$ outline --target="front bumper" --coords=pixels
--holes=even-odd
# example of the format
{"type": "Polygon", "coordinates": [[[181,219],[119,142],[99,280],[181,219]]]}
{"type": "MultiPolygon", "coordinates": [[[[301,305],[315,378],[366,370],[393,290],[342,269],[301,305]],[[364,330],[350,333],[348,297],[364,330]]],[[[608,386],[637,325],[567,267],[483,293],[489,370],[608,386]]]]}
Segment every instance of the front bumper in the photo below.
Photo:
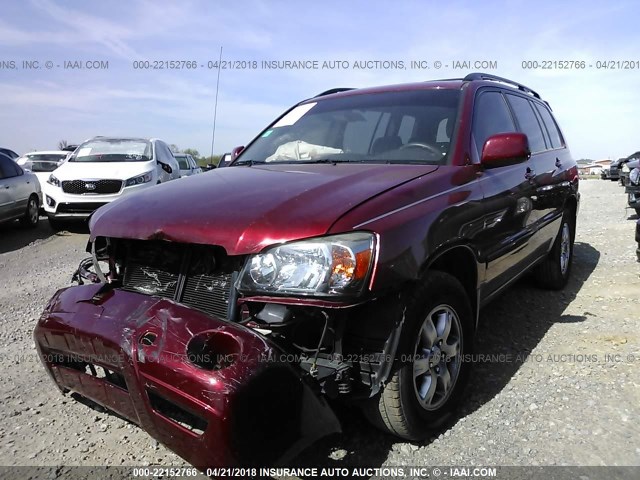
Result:
{"type": "Polygon", "coordinates": [[[102,283],[62,289],[54,295],[39,320],[34,333],[36,348],[50,376],[63,391],[74,391],[134,422],[196,467],[247,465],[264,465],[284,462],[322,436],[340,431],[339,423],[324,399],[315,394],[296,369],[281,361],[278,348],[251,329],[217,319],[168,300],[115,289],[101,292],[102,283]]]}
{"type": "Polygon", "coordinates": [[[136,185],[122,188],[119,192],[111,194],[72,194],[66,193],[60,188],[45,182],[43,185],[43,197],[42,202],[44,210],[48,217],[57,218],[87,218],[96,210],[102,206],[131,193],[153,186],[151,183],[136,185]]]}

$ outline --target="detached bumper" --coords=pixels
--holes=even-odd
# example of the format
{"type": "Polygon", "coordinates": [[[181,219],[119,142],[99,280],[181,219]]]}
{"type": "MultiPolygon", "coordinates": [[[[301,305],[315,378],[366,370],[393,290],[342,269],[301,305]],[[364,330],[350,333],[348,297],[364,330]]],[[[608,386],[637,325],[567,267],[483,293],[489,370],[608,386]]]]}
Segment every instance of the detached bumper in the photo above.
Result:
{"type": "Polygon", "coordinates": [[[160,442],[197,467],[274,464],[285,461],[322,436],[340,431],[339,422],[324,400],[318,397],[290,365],[277,361],[278,348],[250,329],[216,319],[168,300],[117,290],[99,294],[100,284],[64,288],[56,293],[41,316],[34,333],[36,346],[41,359],[56,384],[64,391],[73,391],[119,414],[140,426],[160,442]]]}

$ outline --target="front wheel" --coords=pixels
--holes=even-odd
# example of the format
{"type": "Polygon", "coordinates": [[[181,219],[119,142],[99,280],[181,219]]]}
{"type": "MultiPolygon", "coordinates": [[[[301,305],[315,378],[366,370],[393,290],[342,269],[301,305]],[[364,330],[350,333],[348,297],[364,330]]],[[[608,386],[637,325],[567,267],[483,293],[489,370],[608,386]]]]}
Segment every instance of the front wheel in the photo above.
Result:
{"type": "Polygon", "coordinates": [[[424,280],[405,301],[405,322],[398,350],[396,369],[379,394],[370,399],[364,406],[365,414],[373,424],[382,430],[408,440],[420,440],[426,438],[430,431],[439,427],[448,420],[461,398],[471,365],[464,359],[472,350],[473,322],[472,312],[465,290],[457,279],[443,272],[433,271],[427,274],[424,280]]]}

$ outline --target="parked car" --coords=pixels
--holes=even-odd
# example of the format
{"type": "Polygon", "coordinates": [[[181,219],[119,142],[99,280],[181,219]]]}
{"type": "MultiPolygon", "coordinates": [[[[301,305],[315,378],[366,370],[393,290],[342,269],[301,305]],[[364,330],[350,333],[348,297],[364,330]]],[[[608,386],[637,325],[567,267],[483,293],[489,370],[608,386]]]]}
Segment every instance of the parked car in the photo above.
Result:
{"type": "Polygon", "coordinates": [[[620,173],[622,166],[629,160],[626,158],[619,158],[619,159],[612,161],[609,167],[609,171],[608,178],[613,181],[618,181],[620,178],[620,173]]]}
{"type": "Polygon", "coordinates": [[[44,208],[52,228],[59,229],[63,227],[62,221],[70,219],[86,219],[98,208],[116,199],[180,177],[179,165],[165,142],[155,139],[109,137],[96,137],[82,143],[55,172],[51,173],[43,187],[44,193],[44,208]]]}
{"type": "Polygon", "coordinates": [[[534,90],[510,80],[486,74],[470,74],[466,78],[361,89],[334,89],[297,104],[263,130],[228,167],[123,198],[97,211],[90,221],[90,259],[80,265],[78,276],[96,283],[62,289],[55,294],[38,322],[34,336],[42,361],[60,388],[77,392],[133,421],[195,466],[262,464],[289,456],[320,437],[341,428],[326,399],[357,403],[376,426],[404,439],[421,440],[450,417],[461,397],[468,376],[479,309],[530,270],[543,288],[562,289],[570,277],[579,193],[578,169],[549,107],[534,90]],[[216,203],[216,208],[193,208],[216,203]]]}
{"type": "Polygon", "coordinates": [[[228,166],[231,162],[232,161],[232,157],[231,153],[226,153],[222,155],[218,164],[217,167],[220,168],[228,166]]]}
{"type": "Polygon", "coordinates": [[[628,157],[624,163],[623,162],[619,170],[619,181],[620,185],[625,186],[629,185],[629,181],[630,173],[634,167],[634,165],[637,165],[638,158],[628,157]]]}
{"type": "Polygon", "coordinates": [[[6,222],[19,219],[21,224],[28,227],[36,227],[39,219],[39,208],[41,200],[41,188],[36,175],[28,171],[23,170],[13,159],[4,153],[0,153],[0,223],[6,222]]]}
{"type": "Polygon", "coordinates": [[[634,209],[637,214],[640,215],[640,160],[634,160],[627,163],[626,165],[629,169],[628,180],[625,184],[626,186],[625,191],[628,197],[628,206],[634,209]]]}
{"type": "Polygon", "coordinates": [[[70,154],[70,152],[58,150],[59,151],[38,151],[28,153],[17,159],[17,163],[23,168],[29,170],[35,174],[36,174],[41,186],[46,183],[51,173],[63,163],[70,154]]]}
{"type": "Polygon", "coordinates": [[[180,173],[182,177],[190,176],[202,173],[202,169],[198,165],[196,161],[190,154],[180,153],[174,153],[174,157],[175,157],[179,165],[180,169],[180,173]]]}
{"type": "Polygon", "coordinates": [[[0,154],[3,154],[9,156],[12,160],[16,160],[19,156],[16,152],[7,148],[4,148],[0,147],[0,154]]]}

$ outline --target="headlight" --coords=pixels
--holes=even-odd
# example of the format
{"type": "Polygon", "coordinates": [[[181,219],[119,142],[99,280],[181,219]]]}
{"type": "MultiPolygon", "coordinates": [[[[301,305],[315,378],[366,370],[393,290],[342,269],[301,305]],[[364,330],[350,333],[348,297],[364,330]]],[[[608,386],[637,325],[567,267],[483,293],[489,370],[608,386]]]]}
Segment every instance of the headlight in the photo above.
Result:
{"type": "Polygon", "coordinates": [[[60,187],[60,181],[52,174],[51,174],[46,182],[57,187],[60,187]]]}
{"type": "Polygon", "coordinates": [[[621,169],[625,173],[630,171],[629,167],[625,164],[624,164],[621,169]]]}
{"type": "Polygon", "coordinates": [[[125,187],[127,187],[139,184],[147,183],[151,181],[152,179],[152,172],[148,172],[143,174],[126,180],[125,187]]]}
{"type": "Polygon", "coordinates": [[[249,257],[238,279],[237,288],[243,293],[267,293],[322,296],[333,295],[352,295],[360,293],[365,286],[371,272],[375,258],[376,238],[374,234],[366,232],[355,232],[288,243],[267,249],[263,253],[249,257]]]}
{"type": "Polygon", "coordinates": [[[635,185],[640,184],[640,168],[635,168],[631,171],[630,176],[630,182],[634,184],[635,185]]]}

